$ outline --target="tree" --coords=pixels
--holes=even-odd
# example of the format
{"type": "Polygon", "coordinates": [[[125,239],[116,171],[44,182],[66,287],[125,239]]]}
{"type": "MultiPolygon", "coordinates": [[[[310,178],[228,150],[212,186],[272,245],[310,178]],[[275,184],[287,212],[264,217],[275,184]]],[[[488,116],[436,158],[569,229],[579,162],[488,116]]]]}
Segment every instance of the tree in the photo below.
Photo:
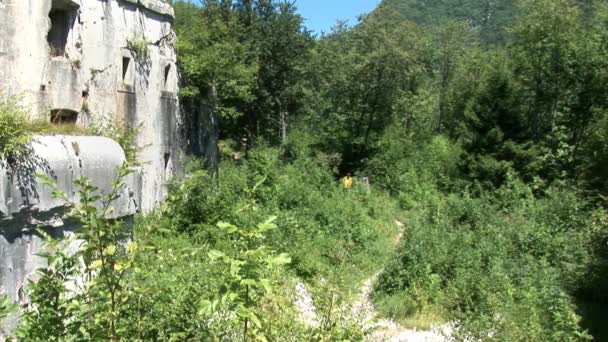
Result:
{"type": "Polygon", "coordinates": [[[178,62],[182,76],[182,83],[181,96],[187,99],[202,97],[208,105],[223,121],[226,128],[238,126],[238,119],[244,115],[245,108],[251,105],[254,100],[254,93],[255,77],[258,67],[255,48],[250,41],[245,39],[247,33],[236,13],[232,11],[228,1],[205,1],[202,7],[186,2],[179,2],[175,3],[177,21],[174,26],[179,38],[177,45],[179,59],[178,62]]]}
{"type": "Polygon", "coordinates": [[[276,3],[269,1],[261,1],[258,5],[258,15],[256,26],[257,31],[254,39],[259,47],[260,68],[257,76],[256,89],[257,100],[256,105],[253,109],[256,113],[251,113],[252,118],[250,127],[256,136],[262,136],[285,143],[287,138],[288,121],[300,111],[301,103],[303,67],[313,43],[310,34],[303,27],[303,18],[296,11],[295,1],[283,1],[276,3]]]}
{"type": "Polygon", "coordinates": [[[418,92],[430,74],[430,63],[427,53],[428,40],[413,24],[405,23],[395,26],[388,22],[365,18],[358,26],[351,28],[342,23],[335,27],[332,33],[322,38],[315,51],[309,67],[309,87],[311,95],[309,125],[322,136],[326,148],[339,151],[344,159],[343,169],[349,169],[360,165],[370,154],[376,141],[388,125],[400,114],[398,104],[404,97],[418,92]]]}

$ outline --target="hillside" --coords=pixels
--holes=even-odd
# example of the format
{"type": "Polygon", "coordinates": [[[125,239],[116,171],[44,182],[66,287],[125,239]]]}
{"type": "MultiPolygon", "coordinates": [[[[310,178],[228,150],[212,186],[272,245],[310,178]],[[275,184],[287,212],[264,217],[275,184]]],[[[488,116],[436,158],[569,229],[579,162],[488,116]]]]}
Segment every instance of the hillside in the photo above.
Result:
{"type": "Polygon", "coordinates": [[[463,20],[469,22],[474,29],[479,30],[482,41],[489,44],[500,43],[506,41],[506,27],[511,23],[516,11],[516,6],[512,0],[460,0],[456,1],[450,0],[384,0],[373,14],[386,17],[410,20],[418,24],[432,26],[439,25],[447,19],[463,20]]]}
{"type": "MultiPolygon", "coordinates": [[[[471,27],[479,32],[481,41],[487,45],[499,45],[505,43],[508,37],[507,29],[513,22],[518,12],[517,1],[509,0],[384,0],[372,14],[383,17],[400,20],[409,20],[421,25],[430,26],[440,25],[448,19],[470,22],[471,27]]],[[[589,17],[592,11],[594,0],[575,0],[585,14],[585,18],[589,17]]]]}

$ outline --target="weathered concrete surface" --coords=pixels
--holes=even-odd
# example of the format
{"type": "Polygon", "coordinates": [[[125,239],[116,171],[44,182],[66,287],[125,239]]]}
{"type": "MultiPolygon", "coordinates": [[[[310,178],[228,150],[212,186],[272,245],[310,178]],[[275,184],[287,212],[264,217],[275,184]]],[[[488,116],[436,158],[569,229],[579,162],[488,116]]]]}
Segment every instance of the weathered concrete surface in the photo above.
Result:
{"type": "MultiPolygon", "coordinates": [[[[13,161],[11,166],[5,164],[0,167],[0,289],[21,305],[26,304],[25,287],[29,279],[34,279],[37,269],[44,266],[44,260],[36,255],[42,250],[42,240],[35,232],[35,228],[42,227],[51,234],[59,237],[71,234],[78,226],[77,222],[64,219],[64,201],[52,197],[52,189],[39,183],[35,174],[46,174],[55,180],[71,202],[77,202],[79,198],[78,188],[73,182],[80,177],[86,177],[98,188],[101,194],[110,192],[117,177],[117,169],[125,162],[125,156],[121,147],[111,139],[99,137],[52,136],[54,137],[35,137],[29,156],[23,160],[13,161]]],[[[139,174],[135,173],[126,178],[126,185],[120,192],[120,197],[111,204],[114,209],[113,216],[127,217],[136,213],[140,206],[140,183],[139,174]]]]}
{"type": "MultiPolygon", "coordinates": [[[[182,148],[182,126],[177,95],[178,81],[174,43],[176,39],[171,27],[174,15],[172,7],[162,0],[0,0],[0,101],[6,96],[18,96],[22,105],[29,109],[32,117],[49,121],[74,121],[81,126],[123,124],[138,131],[135,143],[140,150],[137,157],[142,168],[129,179],[129,187],[115,204],[115,216],[128,216],[138,211],[151,211],[165,198],[167,180],[180,171],[182,148]]],[[[13,299],[23,302],[23,286],[43,261],[34,255],[40,250],[41,240],[33,231],[37,225],[49,226],[52,233],[62,236],[77,228],[76,222],[64,221],[62,203],[52,197],[48,189],[39,186],[34,176],[35,172],[44,172],[52,176],[73,201],[78,201],[78,193],[72,182],[80,176],[86,176],[103,191],[108,191],[116,175],[116,169],[124,160],[124,152],[115,142],[100,137],[36,137],[29,159],[0,167],[0,285],[13,299]]]]}
{"type": "Polygon", "coordinates": [[[142,210],[152,210],[166,196],[166,182],[179,170],[181,150],[180,134],[181,124],[177,94],[178,82],[174,44],[175,36],[171,28],[174,13],[171,6],[160,0],[0,0],[0,95],[18,95],[34,117],[50,120],[52,112],[75,120],[82,125],[102,125],[112,122],[122,122],[138,130],[137,145],[141,148],[139,159],[142,165],[142,210]],[[136,45],[144,46],[144,51],[137,51],[136,45]]]}
{"type": "MultiPolygon", "coordinates": [[[[47,174],[53,178],[71,201],[75,202],[79,200],[78,188],[73,182],[81,177],[86,177],[103,192],[109,191],[117,177],[117,170],[125,161],[125,155],[119,144],[109,138],[84,136],[36,136],[33,140],[27,159],[12,162],[12,166],[8,165],[0,166],[0,216],[3,221],[10,220],[13,215],[24,211],[39,212],[45,212],[63,205],[63,200],[53,198],[51,188],[40,185],[35,175],[40,173],[47,174]]],[[[132,194],[125,193],[115,204],[116,215],[121,217],[125,214],[134,213],[139,207],[139,189],[131,189],[132,194]]]]}

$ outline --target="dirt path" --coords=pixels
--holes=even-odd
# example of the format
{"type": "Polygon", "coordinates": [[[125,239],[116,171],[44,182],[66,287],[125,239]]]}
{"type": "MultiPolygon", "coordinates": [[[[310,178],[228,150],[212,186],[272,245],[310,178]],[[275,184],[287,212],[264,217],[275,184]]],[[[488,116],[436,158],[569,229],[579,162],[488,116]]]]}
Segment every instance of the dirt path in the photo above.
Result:
{"type": "Polygon", "coordinates": [[[447,341],[446,335],[450,333],[448,327],[438,327],[432,330],[428,331],[409,329],[404,328],[398,323],[389,319],[379,319],[377,311],[371,299],[374,284],[380,273],[378,273],[367,280],[361,287],[359,299],[352,304],[352,312],[354,317],[359,317],[364,328],[369,333],[366,337],[365,341],[374,342],[384,341],[397,342],[440,342],[447,341]]]}
{"type": "MultiPolygon", "coordinates": [[[[396,322],[389,319],[379,319],[379,315],[371,299],[374,285],[378,278],[381,272],[378,272],[363,283],[360,290],[359,299],[352,304],[352,310],[353,316],[359,317],[365,330],[371,332],[366,336],[366,341],[374,342],[379,341],[402,342],[438,342],[447,340],[444,335],[450,333],[446,327],[439,327],[430,331],[425,331],[406,329],[396,322]]],[[[392,244],[396,249],[404,236],[404,224],[395,219],[395,225],[399,228],[399,232],[392,244]]]]}
{"type": "MultiPolygon", "coordinates": [[[[429,331],[406,329],[396,322],[389,319],[380,319],[379,314],[375,307],[371,298],[374,285],[381,271],[369,278],[363,283],[359,291],[358,299],[348,305],[340,311],[347,312],[351,319],[361,324],[364,329],[368,333],[364,341],[375,342],[440,342],[447,341],[450,334],[450,330],[449,326],[443,326],[437,327],[429,331]]],[[[300,316],[303,322],[310,326],[314,326],[318,325],[318,320],[311,295],[306,288],[304,284],[298,283],[296,287],[296,306],[300,312],[300,316]]],[[[399,229],[399,233],[393,241],[393,247],[397,248],[404,234],[404,224],[395,219],[395,224],[399,229]]]]}

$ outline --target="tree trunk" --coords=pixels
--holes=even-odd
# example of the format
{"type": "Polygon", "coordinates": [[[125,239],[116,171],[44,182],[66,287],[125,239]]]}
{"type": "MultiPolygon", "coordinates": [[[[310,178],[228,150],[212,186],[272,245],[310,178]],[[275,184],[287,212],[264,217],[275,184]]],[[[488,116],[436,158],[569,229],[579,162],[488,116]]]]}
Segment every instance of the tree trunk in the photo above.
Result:
{"type": "Polygon", "coordinates": [[[278,107],[279,111],[279,136],[280,140],[284,145],[287,141],[287,113],[284,109],[281,100],[277,100],[278,107]]]}

